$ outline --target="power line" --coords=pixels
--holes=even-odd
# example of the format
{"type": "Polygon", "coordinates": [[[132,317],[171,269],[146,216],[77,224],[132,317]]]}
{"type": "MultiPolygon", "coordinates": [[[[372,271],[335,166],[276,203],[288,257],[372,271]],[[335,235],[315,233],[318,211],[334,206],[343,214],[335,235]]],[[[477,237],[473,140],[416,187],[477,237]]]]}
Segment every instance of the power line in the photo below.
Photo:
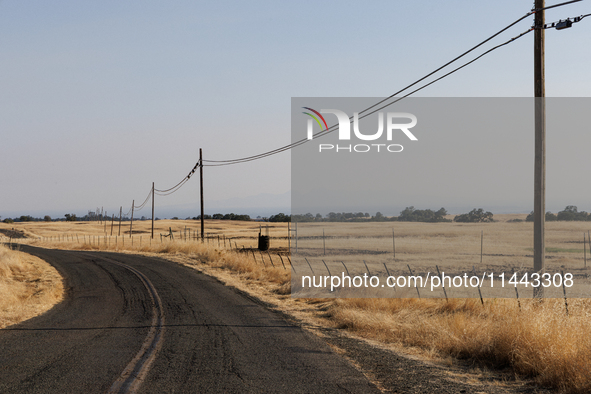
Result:
{"type": "MultiPolygon", "coordinates": [[[[358,118],[362,119],[374,113],[394,104],[411,95],[447,77],[497,49],[506,45],[524,36],[536,28],[535,26],[520,34],[488,50],[471,60],[430,82],[425,84],[401,97],[378,108],[374,109],[389,100],[393,99],[399,94],[407,90],[421,82],[470,53],[526,18],[540,11],[582,1],[584,0],[574,0],[539,9],[533,9],[528,13],[486,39],[440,67],[384,99],[361,111],[357,114],[364,114],[358,118]]],[[[158,189],[151,189],[143,203],[139,206],[132,205],[131,209],[123,216],[127,216],[134,209],[141,210],[147,203],[152,195],[167,196],[174,193],[184,186],[199,167],[208,166],[219,166],[236,164],[256,160],[276,154],[296,147],[305,143],[310,140],[305,138],[285,146],[260,154],[237,159],[227,160],[208,160],[198,161],[186,177],[171,188],[162,190],[158,189]],[[217,163],[215,164],[203,164],[203,162],[217,163]]],[[[337,129],[338,123],[315,134],[312,138],[318,138],[337,129]]],[[[578,22],[591,14],[587,14],[571,19],[567,19],[571,24],[578,22]]],[[[561,21],[550,24],[540,27],[544,29],[554,27],[561,21]]]]}
{"type": "MultiPolygon", "coordinates": [[[[534,28],[530,28],[522,33],[488,50],[477,57],[434,80],[418,88],[395,100],[359,117],[360,120],[370,115],[396,103],[425,88],[447,77],[474,62],[491,52],[516,40],[534,30],[534,28]]],[[[307,139],[303,139],[292,144],[288,147],[284,147],[279,151],[271,153],[270,152],[261,157],[254,157],[237,161],[215,164],[204,164],[204,166],[220,166],[236,164],[255,160],[281,152],[303,144],[309,140],[307,139]]],[[[314,138],[318,138],[333,131],[337,125],[334,125],[323,131],[319,132],[314,135],[314,138]]],[[[369,108],[373,108],[377,105],[375,104],[369,108]]]]}
{"type": "Polygon", "coordinates": [[[568,18],[564,20],[560,20],[556,22],[548,23],[544,24],[543,29],[555,28],[559,30],[562,29],[569,28],[571,27],[573,23],[575,23],[579,22],[586,17],[591,16],[591,14],[584,14],[586,15],[581,15],[576,17],[568,18]]]}
{"type": "Polygon", "coordinates": [[[146,204],[149,200],[152,194],[152,189],[150,189],[150,191],[147,196],[143,203],[139,206],[136,206],[134,205],[135,210],[141,210],[146,204]]]}
{"type": "Polygon", "coordinates": [[[178,184],[176,185],[179,186],[175,189],[167,192],[159,192],[155,191],[155,195],[162,196],[167,196],[172,194],[179,190],[184,184],[188,182],[189,178],[186,178],[178,184]]]}
{"type": "MultiPolygon", "coordinates": [[[[397,99],[359,117],[360,120],[370,115],[396,103],[409,96],[443,79],[465,67],[491,52],[520,38],[535,29],[531,28],[526,31],[512,38],[505,42],[490,49],[468,62],[458,67],[438,78],[424,85],[397,99]]],[[[241,159],[237,159],[228,161],[210,161],[218,164],[204,164],[204,166],[219,166],[237,164],[255,160],[275,154],[298,146],[310,140],[306,139],[303,139],[296,142],[273,151],[268,152],[263,154],[241,159]]],[[[335,130],[338,125],[334,125],[315,134],[313,138],[318,138],[335,130]]],[[[365,112],[379,104],[384,102],[386,100],[383,100],[378,103],[362,111],[365,112]]]]}
{"type": "MultiPolygon", "coordinates": [[[[582,1],[584,0],[573,0],[547,7],[532,10],[520,18],[505,27],[455,58],[428,74],[395,93],[358,113],[361,114],[366,113],[358,119],[362,119],[377,111],[366,112],[387,101],[393,98],[397,95],[407,90],[473,51],[526,18],[540,11],[582,1]]],[[[242,163],[255,160],[273,155],[296,147],[310,140],[306,138],[284,146],[261,154],[236,159],[226,160],[204,160],[204,162],[215,163],[220,164],[202,164],[205,166],[218,166],[242,163]]],[[[406,97],[448,76],[494,50],[499,48],[519,38],[523,35],[528,33],[531,29],[518,36],[485,52],[481,55],[469,62],[447,74],[402,97],[406,97]]],[[[339,126],[335,124],[325,130],[315,134],[313,138],[317,138],[333,131],[339,126]]],[[[400,101],[399,99],[381,107],[381,109],[400,101]]]]}
{"type": "Polygon", "coordinates": [[[168,189],[161,190],[159,189],[154,189],[156,195],[163,196],[169,195],[179,190],[191,177],[199,166],[200,164],[201,163],[197,162],[190,172],[179,182],[174,186],[168,189]]]}
{"type": "Polygon", "coordinates": [[[186,177],[185,177],[178,183],[174,186],[168,189],[163,190],[157,189],[154,190],[161,193],[165,193],[170,191],[178,187],[182,186],[183,182],[186,182],[186,180],[190,179],[190,178],[194,173],[199,166],[200,164],[198,161],[193,168],[186,177]]]}

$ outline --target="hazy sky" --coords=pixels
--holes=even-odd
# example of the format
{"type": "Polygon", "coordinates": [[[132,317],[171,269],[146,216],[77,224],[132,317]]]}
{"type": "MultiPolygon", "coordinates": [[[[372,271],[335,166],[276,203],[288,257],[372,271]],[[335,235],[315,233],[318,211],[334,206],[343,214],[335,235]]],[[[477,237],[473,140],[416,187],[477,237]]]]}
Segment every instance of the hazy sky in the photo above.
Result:
{"type": "MultiPolygon", "coordinates": [[[[179,182],[197,162],[200,147],[206,159],[225,160],[264,152],[290,143],[290,97],[384,97],[426,74],[531,10],[532,0],[465,1],[343,1],[307,2],[103,1],[99,2],[2,0],[0,4],[0,213],[4,217],[26,214],[61,216],[67,212],[82,214],[101,206],[110,213],[143,202],[153,182],[162,190],[179,182]]],[[[422,97],[530,97],[533,93],[533,33],[421,92],[422,97]]],[[[240,200],[263,193],[284,194],[290,190],[290,153],[283,153],[262,160],[233,166],[205,168],[206,212],[217,205],[252,211],[257,199],[240,200]]],[[[586,97],[591,93],[588,70],[591,65],[591,17],[564,31],[547,30],[547,96],[586,97]]],[[[198,215],[199,177],[194,177],[178,193],[156,199],[157,217],[198,215]]],[[[591,0],[547,11],[547,21],[591,13],[591,0]]],[[[534,19],[530,17],[487,45],[486,49],[526,30],[534,19]]],[[[582,203],[591,190],[576,189],[573,201],[582,201],[580,209],[591,210],[582,203]]],[[[582,136],[568,136],[576,145],[582,136]]],[[[147,208],[138,214],[150,216],[147,208]]]]}

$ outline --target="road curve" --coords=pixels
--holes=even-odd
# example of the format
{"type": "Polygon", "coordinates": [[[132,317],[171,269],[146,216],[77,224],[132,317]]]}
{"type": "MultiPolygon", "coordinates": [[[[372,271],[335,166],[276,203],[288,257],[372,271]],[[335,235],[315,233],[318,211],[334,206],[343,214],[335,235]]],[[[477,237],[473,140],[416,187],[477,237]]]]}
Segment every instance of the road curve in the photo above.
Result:
{"type": "Polygon", "coordinates": [[[157,258],[102,252],[61,251],[22,246],[22,250],[39,257],[56,267],[65,279],[67,294],[65,300],[43,315],[0,331],[0,393],[216,393],[259,393],[263,392],[292,393],[379,393],[378,389],[344,359],[333,352],[325,342],[210,277],[189,268],[157,258]]]}

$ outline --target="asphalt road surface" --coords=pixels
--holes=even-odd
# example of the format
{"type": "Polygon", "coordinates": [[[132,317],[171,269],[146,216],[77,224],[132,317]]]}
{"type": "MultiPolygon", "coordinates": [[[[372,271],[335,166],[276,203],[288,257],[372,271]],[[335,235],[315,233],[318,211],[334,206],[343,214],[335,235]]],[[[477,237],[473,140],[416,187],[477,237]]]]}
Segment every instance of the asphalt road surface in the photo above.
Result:
{"type": "Polygon", "coordinates": [[[112,253],[51,250],[21,246],[21,250],[37,256],[52,264],[64,276],[67,292],[65,300],[43,315],[0,331],[0,393],[257,393],[266,392],[289,393],[369,393],[380,392],[363,375],[319,338],[291,324],[280,316],[211,278],[189,268],[155,258],[112,253]]]}

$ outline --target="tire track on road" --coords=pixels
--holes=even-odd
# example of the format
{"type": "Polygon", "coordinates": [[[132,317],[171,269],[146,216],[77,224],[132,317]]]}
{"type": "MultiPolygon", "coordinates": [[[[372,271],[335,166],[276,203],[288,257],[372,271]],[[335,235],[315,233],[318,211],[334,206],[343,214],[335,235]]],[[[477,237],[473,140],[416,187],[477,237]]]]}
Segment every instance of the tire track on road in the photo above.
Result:
{"type": "MultiPolygon", "coordinates": [[[[139,278],[147,290],[152,302],[152,317],[151,326],[139,352],[133,358],[110,388],[107,394],[133,394],[137,392],[142,383],[143,383],[158,352],[162,346],[162,341],[164,330],[164,312],[161,299],[153,284],[142,272],[126,264],[101,256],[100,259],[124,268],[130,271],[139,278]]],[[[97,257],[93,255],[85,254],[93,259],[97,257]]]]}

